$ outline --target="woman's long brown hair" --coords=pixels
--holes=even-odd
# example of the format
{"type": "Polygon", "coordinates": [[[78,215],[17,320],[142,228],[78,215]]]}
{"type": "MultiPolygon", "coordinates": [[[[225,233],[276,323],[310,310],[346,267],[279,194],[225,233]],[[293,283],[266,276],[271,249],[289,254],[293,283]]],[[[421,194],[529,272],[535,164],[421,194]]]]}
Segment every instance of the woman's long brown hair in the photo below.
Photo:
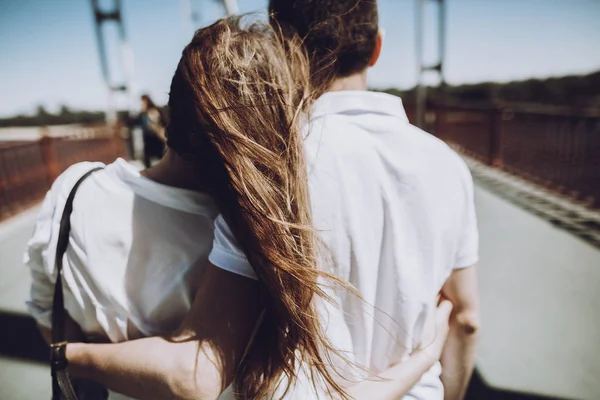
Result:
{"type": "Polygon", "coordinates": [[[325,296],[317,280],[322,274],[316,266],[316,237],[311,227],[311,215],[300,119],[311,104],[308,60],[301,44],[293,39],[285,39],[266,23],[253,23],[244,27],[238,17],[218,21],[209,27],[197,31],[192,41],[185,49],[172,82],[169,104],[171,118],[168,128],[168,144],[175,151],[196,163],[206,186],[217,202],[224,217],[259,278],[266,313],[254,341],[236,372],[234,388],[238,396],[247,399],[271,397],[284,378],[285,393],[295,379],[297,367],[301,361],[310,367],[314,384],[324,383],[333,393],[344,396],[343,389],[336,382],[323,351],[331,348],[325,336],[315,308],[315,296],[325,296]]]}

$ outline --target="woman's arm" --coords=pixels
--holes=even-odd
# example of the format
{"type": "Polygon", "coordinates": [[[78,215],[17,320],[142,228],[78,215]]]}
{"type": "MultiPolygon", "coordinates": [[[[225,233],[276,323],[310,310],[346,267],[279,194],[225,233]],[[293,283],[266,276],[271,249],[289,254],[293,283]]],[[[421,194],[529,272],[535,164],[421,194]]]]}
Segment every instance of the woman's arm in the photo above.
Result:
{"type": "MultiPolygon", "coordinates": [[[[171,337],[152,337],[116,344],[69,344],[67,351],[70,372],[76,377],[92,379],[115,391],[134,397],[152,399],[174,398],[179,399],[215,399],[231,381],[235,369],[258,317],[258,308],[254,296],[256,282],[212,267],[216,270],[210,272],[214,298],[205,297],[210,293],[200,291],[179,335],[171,337]],[[206,304],[220,304],[214,312],[207,312],[213,307],[202,307],[199,302],[206,304]],[[217,295],[219,288],[225,289],[226,285],[228,290],[217,295]],[[230,278],[238,283],[225,285],[230,278]],[[222,297],[230,297],[224,303],[222,297]],[[224,336],[215,340],[221,332],[224,336]],[[222,296],[229,292],[233,296],[222,296]],[[204,329],[210,331],[199,334],[204,329]],[[201,321],[213,321],[208,324],[201,321]],[[233,316],[227,317],[233,311],[233,316]]],[[[349,388],[347,393],[356,399],[396,399],[406,394],[420,378],[439,358],[445,342],[448,330],[448,320],[452,307],[451,302],[443,301],[438,308],[436,318],[436,336],[432,344],[414,353],[409,360],[394,366],[380,374],[377,380],[364,381],[349,388]]]]}
{"type": "Polygon", "coordinates": [[[100,383],[109,389],[131,397],[149,399],[200,399],[217,398],[221,385],[221,378],[215,365],[206,362],[208,353],[199,353],[199,342],[191,341],[175,343],[166,338],[158,337],[152,337],[114,344],[94,344],[74,343],[67,345],[68,370],[74,378],[90,379],[100,383]],[[198,374],[194,370],[194,364],[197,368],[198,374]],[[193,360],[198,353],[198,360],[193,360]]]}
{"type": "Polygon", "coordinates": [[[72,376],[94,380],[112,390],[131,397],[149,399],[216,399],[225,387],[231,383],[236,368],[240,361],[260,314],[257,281],[236,275],[209,264],[202,273],[201,284],[191,309],[178,332],[171,336],[146,338],[115,344],[94,344],[72,343],[67,346],[68,369],[72,376]]]}
{"type": "Polygon", "coordinates": [[[380,400],[393,400],[401,398],[406,395],[415,384],[420,380],[421,376],[433,366],[440,358],[445,345],[449,330],[449,320],[453,306],[451,302],[447,300],[442,300],[438,306],[435,317],[435,329],[433,342],[425,347],[414,352],[408,360],[391,367],[379,374],[379,376],[373,380],[367,380],[349,388],[348,393],[357,400],[367,399],[380,400]]]}

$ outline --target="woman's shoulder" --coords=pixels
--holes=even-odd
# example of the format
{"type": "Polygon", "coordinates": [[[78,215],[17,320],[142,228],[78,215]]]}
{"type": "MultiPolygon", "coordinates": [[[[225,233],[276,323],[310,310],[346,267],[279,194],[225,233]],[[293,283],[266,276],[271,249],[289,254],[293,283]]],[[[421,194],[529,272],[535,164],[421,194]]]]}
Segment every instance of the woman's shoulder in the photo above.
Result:
{"type": "Polygon", "coordinates": [[[55,212],[57,209],[62,210],[65,206],[68,196],[79,179],[88,172],[93,169],[99,167],[105,167],[105,164],[98,162],[82,162],[71,165],[66,169],[56,178],[47,194],[43,203],[40,215],[53,216],[50,218],[55,219],[57,216],[55,212]]]}
{"type": "Polygon", "coordinates": [[[50,190],[50,194],[60,198],[63,197],[66,201],[66,198],[79,179],[85,175],[88,172],[95,168],[104,168],[106,164],[99,162],[80,162],[70,166],[58,176],[52,185],[50,190]]]}
{"type": "Polygon", "coordinates": [[[72,165],[59,175],[52,185],[45,198],[38,212],[34,228],[34,232],[27,245],[23,260],[25,265],[29,266],[32,270],[42,271],[49,276],[54,274],[54,257],[60,225],[60,221],[68,196],[75,184],[85,173],[94,168],[104,166],[102,163],[88,162],[83,162],[72,165]]]}

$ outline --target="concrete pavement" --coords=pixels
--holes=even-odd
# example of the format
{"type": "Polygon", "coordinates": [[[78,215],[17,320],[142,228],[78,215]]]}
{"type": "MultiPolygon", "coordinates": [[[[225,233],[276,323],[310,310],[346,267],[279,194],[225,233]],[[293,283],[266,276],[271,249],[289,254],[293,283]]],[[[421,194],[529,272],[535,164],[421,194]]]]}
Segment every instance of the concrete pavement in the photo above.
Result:
{"type": "Polygon", "coordinates": [[[27,241],[31,235],[36,215],[40,207],[35,207],[19,215],[0,224],[0,399],[7,400],[51,399],[51,389],[50,370],[44,362],[46,353],[40,338],[35,329],[35,325],[32,320],[27,318],[25,303],[29,293],[30,279],[28,269],[22,265],[22,254],[27,241]]]}
{"type": "Polygon", "coordinates": [[[481,238],[479,276],[482,316],[481,340],[478,355],[477,366],[484,380],[494,387],[564,398],[596,400],[600,398],[600,287],[600,249],[532,214],[502,199],[485,189],[476,188],[476,200],[481,238]]]}
{"type": "Polygon", "coordinates": [[[6,311],[26,313],[25,302],[28,296],[30,282],[29,275],[29,270],[22,265],[23,252],[28,241],[32,233],[36,217],[39,210],[39,206],[30,209],[4,222],[0,223],[0,311],[6,311]]]}

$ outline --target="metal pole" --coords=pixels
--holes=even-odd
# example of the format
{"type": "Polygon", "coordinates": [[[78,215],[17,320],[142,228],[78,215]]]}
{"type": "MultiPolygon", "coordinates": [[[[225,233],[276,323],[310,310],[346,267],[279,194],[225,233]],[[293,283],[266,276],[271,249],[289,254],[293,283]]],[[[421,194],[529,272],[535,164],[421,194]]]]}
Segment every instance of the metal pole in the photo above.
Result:
{"type": "Polygon", "coordinates": [[[446,83],[445,81],[444,70],[444,63],[446,52],[446,12],[447,0],[439,0],[439,22],[438,35],[439,45],[439,65],[440,85],[443,89],[446,83]]]}
{"type": "Polygon", "coordinates": [[[183,24],[185,33],[185,38],[188,42],[192,37],[194,33],[195,29],[193,18],[193,14],[191,0],[181,0],[181,4],[183,24]]]}
{"type": "MultiPolygon", "coordinates": [[[[106,119],[108,123],[114,123],[117,119],[115,103],[115,95],[119,92],[123,92],[128,100],[127,115],[135,108],[132,88],[133,86],[133,53],[127,39],[126,33],[122,17],[122,7],[121,0],[113,0],[111,9],[107,10],[100,9],[99,0],[91,0],[92,9],[94,16],[95,29],[101,67],[102,73],[108,92],[106,119]],[[118,37],[120,52],[120,63],[123,70],[123,81],[119,84],[114,82],[109,68],[108,55],[102,28],[106,22],[113,22],[117,24],[118,30],[118,37]]],[[[130,133],[126,139],[130,153],[133,155],[133,140],[130,133]]]]}
{"type": "Polygon", "coordinates": [[[423,128],[424,122],[425,105],[426,97],[426,90],[422,82],[423,68],[423,12],[424,0],[417,0],[416,9],[416,20],[415,24],[416,28],[415,36],[416,40],[416,55],[417,73],[416,96],[416,126],[423,128]]]}
{"type": "Polygon", "coordinates": [[[98,0],[91,0],[94,16],[94,21],[96,37],[96,40],[98,48],[100,63],[102,75],[108,90],[107,97],[107,102],[105,112],[105,118],[107,122],[112,123],[116,120],[116,114],[112,92],[112,88],[110,86],[108,64],[106,56],[106,49],[103,36],[102,35],[102,12],[99,7],[98,0]]]}
{"type": "Polygon", "coordinates": [[[101,30],[101,12],[98,5],[98,0],[91,0],[92,4],[94,15],[96,38],[98,48],[101,67],[102,72],[105,82],[108,82],[108,78],[109,74],[108,71],[108,67],[106,57],[106,50],[105,48],[101,30]]]}
{"type": "Polygon", "coordinates": [[[134,81],[134,58],[133,51],[127,39],[125,28],[122,18],[122,11],[121,0],[115,0],[115,15],[114,19],[118,24],[120,40],[120,48],[121,64],[123,69],[124,79],[124,83],[120,89],[125,92],[128,99],[128,117],[135,112],[136,102],[136,97],[134,81]]]}
{"type": "Polygon", "coordinates": [[[229,16],[235,15],[239,14],[239,8],[237,2],[237,0],[222,0],[226,13],[229,16]]]}
{"type": "Polygon", "coordinates": [[[428,0],[417,0],[416,8],[415,23],[416,30],[415,34],[416,44],[415,55],[416,53],[417,74],[416,97],[416,125],[422,128],[426,128],[426,121],[425,121],[427,102],[427,87],[423,80],[424,74],[430,71],[437,73],[440,79],[440,87],[443,88],[445,84],[445,80],[443,71],[443,67],[446,49],[446,44],[445,40],[446,34],[446,0],[434,0],[438,5],[438,62],[432,65],[425,65],[423,57],[424,47],[424,42],[423,38],[424,32],[424,6],[428,0]]]}

